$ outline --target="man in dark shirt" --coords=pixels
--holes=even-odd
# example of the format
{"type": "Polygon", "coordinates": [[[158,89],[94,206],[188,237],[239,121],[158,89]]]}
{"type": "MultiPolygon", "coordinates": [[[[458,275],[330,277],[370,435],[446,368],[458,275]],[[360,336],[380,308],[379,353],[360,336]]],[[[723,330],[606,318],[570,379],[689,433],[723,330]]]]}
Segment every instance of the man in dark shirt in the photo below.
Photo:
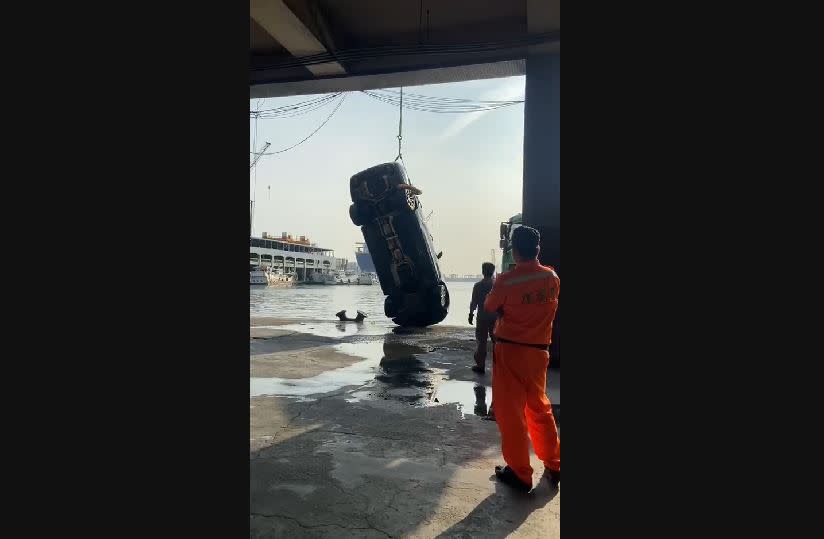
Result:
{"type": "Polygon", "coordinates": [[[493,338],[493,331],[497,317],[497,313],[490,313],[484,310],[483,306],[487,295],[493,287],[494,281],[493,277],[495,270],[495,266],[491,263],[485,262],[482,266],[483,279],[474,285],[473,290],[468,320],[469,324],[473,324],[474,311],[478,307],[478,316],[476,328],[476,332],[477,348],[474,357],[476,365],[471,368],[475,372],[481,374],[485,373],[485,364],[487,352],[487,338],[493,338]]]}

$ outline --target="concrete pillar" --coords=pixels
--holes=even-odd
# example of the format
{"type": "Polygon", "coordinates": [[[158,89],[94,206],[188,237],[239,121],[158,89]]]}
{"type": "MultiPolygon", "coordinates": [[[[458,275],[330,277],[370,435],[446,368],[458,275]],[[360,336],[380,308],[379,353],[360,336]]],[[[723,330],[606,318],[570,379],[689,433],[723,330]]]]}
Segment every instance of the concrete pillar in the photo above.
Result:
{"type": "MultiPolygon", "coordinates": [[[[530,55],[526,61],[526,76],[523,173],[523,224],[539,229],[541,236],[540,260],[542,264],[553,266],[563,281],[560,263],[560,53],[530,55]]],[[[552,345],[550,352],[552,365],[560,367],[560,307],[554,324],[552,345]]]]}
{"type": "Polygon", "coordinates": [[[526,59],[526,77],[523,176],[523,223],[538,229],[541,234],[541,250],[540,259],[543,264],[553,266],[560,273],[560,53],[541,55],[532,55],[526,59]]]}

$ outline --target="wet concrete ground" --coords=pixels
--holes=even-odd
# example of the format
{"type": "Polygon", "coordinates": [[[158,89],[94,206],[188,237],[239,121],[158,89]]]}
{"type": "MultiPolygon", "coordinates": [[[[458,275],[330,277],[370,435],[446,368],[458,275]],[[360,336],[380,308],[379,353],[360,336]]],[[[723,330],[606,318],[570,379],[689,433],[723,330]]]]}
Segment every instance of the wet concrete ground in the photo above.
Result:
{"type": "MultiPolygon", "coordinates": [[[[435,327],[411,332],[386,334],[384,329],[325,321],[305,322],[253,318],[250,331],[250,537],[560,537],[560,496],[542,476],[544,466],[533,456],[535,490],[529,495],[518,494],[494,480],[493,467],[502,463],[496,423],[483,419],[491,400],[491,358],[484,376],[473,374],[474,328],[435,327]]],[[[559,371],[551,370],[548,392],[560,411],[559,371]]]]}

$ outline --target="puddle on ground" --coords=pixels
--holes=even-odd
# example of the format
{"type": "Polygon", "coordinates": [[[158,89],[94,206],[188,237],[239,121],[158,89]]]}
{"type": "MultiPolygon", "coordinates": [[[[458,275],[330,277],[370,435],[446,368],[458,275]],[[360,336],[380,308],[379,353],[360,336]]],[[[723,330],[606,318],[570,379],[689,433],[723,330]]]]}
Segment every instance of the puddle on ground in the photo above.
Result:
{"type": "Polygon", "coordinates": [[[439,369],[432,369],[417,356],[425,354],[429,351],[418,346],[405,343],[385,342],[382,348],[382,354],[373,383],[368,387],[352,393],[347,402],[355,402],[361,400],[393,400],[406,403],[425,405],[431,398],[437,378],[443,371],[439,369]]]}
{"type": "Polygon", "coordinates": [[[377,342],[351,343],[343,343],[333,346],[338,351],[345,354],[368,358],[348,366],[323,372],[315,376],[300,379],[270,378],[250,378],[250,397],[263,396],[304,397],[309,395],[329,393],[348,386],[360,386],[374,379],[377,365],[382,353],[382,342],[377,342]],[[377,351],[378,359],[374,357],[377,351]]]}
{"type": "Polygon", "coordinates": [[[341,343],[334,346],[335,350],[341,353],[370,360],[376,365],[384,355],[384,351],[386,344],[381,340],[364,341],[341,343]]]}
{"type": "Polygon", "coordinates": [[[443,380],[436,387],[431,404],[438,405],[451,404],[455,404],[462,414],[472,414],[480,416],[486,416],[492,401],[492,394],[491,387],[469,381],[451,380],[443,380]],[[436,398],[439,402],[434,402],[436,398]]]}
{"type": "Polygon", "coordinates": [[[329,393],[348,386],[361,386],[374,378],[375,370],[375,360],[364,360],[343,368],[327,371],[313,377],[298,379],[272,378],[250,378],[250,397],[267,396],[298,397],[305,397],[311,395],[329,393]]]}
{"type": "Polygon", "coordinates": [[[492,399],[490,387],[470,381],[447,380],[447,369],[434,367],[445,363],[432,358],[429,362],[423,361],[420,356],[430,351],[420,347],[404,343],[391,343],[382,343],[382,355],[373,382],[351,393],[346,400],[350,402],[365,400],[391,400],[405,403],[415,406],[425,406],[453,404],[464,414],[486,416],[492,399]]]}
{"type": "MultiPolygon", "coordinates": [[[[324,372],[316,376],[302,379],[250,378],[250,395],[254,397],[263,395],[280,396],[310,400],[309,396],[333,392],[346,387],[357,386],[344,398],[348,403],[368,400],[390,400],[417,406],[433,406],[448,405],[455,406],[464,415],[486,416],[492,403],[492,387],[477,382],[446,379],[447,370],[433,366],[444,364],[435,357],[428,363],[419,358],[430,350],[407,343],[378,341],[370,341],[341,343],[334,346],[336,351],[365,359],[349,366],[324,372]]],[[[554,381],[557,385],[550,383],[549,393],[554,405],[560,405],[559,377],[554,381]]]]}
{"type": "Polygon", "coordinates": [[[386,376],[390,384],[398,387],[408,381],[403,374],[409,362],[423,365],[421,361],[414,358],[413,354],[427,352],[422,348],[406,344],[380,341],[344,343],[333,346],[336,351],[349,355],[367,358],[362,361],[337,369],[329,370],[312,377],[297,379],[273,378],[250,378],[250,397],[263,396],[303,397],[311,395],[328,393],[350,386],[361,386],[386,376]],[[393,376],[398,378],[392,383],[393,376]]]}

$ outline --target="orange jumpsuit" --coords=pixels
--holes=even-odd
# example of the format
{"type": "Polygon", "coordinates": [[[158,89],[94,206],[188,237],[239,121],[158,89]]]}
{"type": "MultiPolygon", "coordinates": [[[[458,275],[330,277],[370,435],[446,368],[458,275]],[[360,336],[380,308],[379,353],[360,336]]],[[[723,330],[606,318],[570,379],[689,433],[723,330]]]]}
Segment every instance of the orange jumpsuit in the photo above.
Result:
{"type": "Polygon", "coordinates": [[[529,438],[531,438],[536,454],[548,470],[560,471],[560,444],[555,421],[546,391],[546,378],[549,359],[547,348],[551,340],[552,325],[558,305],[560,281],[553,268],[540,265],[536,260],[518,263],[515,269],[499,275],[484,304],[484,310],[501,313],[495,328],[495,360],[493,364],[493,397],[496,421],[500,431],[503,457],[507,464],[525,484],[531,485],[533,472],[529,456],[529,438]]]}

